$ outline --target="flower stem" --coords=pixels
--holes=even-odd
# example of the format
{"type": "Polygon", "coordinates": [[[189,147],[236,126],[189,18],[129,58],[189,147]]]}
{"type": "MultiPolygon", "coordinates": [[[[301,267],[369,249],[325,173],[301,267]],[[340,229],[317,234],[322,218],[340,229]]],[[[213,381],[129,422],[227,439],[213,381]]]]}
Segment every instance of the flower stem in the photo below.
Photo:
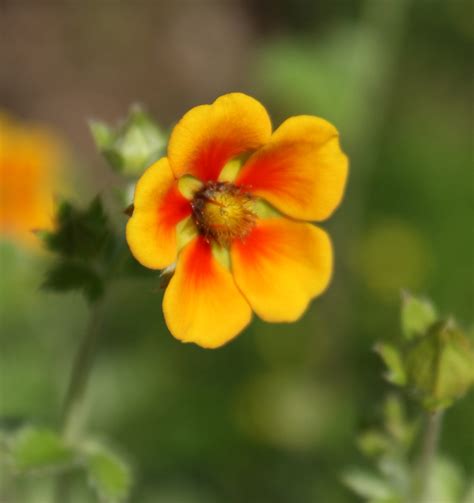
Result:
{"type": "Polygon", "coordinates": [[[90,317],[86,333],[75,357],[66,394],[61,422],[62,434],[67,441],[71,441],[77,438],[80,434],[83,413],[84,399],[86,389],[90,373],[97,344],[102,315],[102,309],[103,301],[97,301],[91,308],[90,317]]]}
{"type": "MultiPolygon", "coordinates": [[[[78,350],[75,356],[66,393],[63,409],[60,428],[63,437],[66,442],[73,442],[80,436],[84,411],[84,399],[87,386],[97,345],[102,317],[103,304],[103,300],[99,300],[92,305],[90,311],[90,317],[85,335],[81,342],[78,350]]],[[[55,495],[57,503],[64,503],[67,499],[70,483],[70,474],[64,473],[59,476],[56,488],[56,493],[55,495]]]]}
{"type": "Polygon", "coordinates": [[[416,503],[429,503],[432,501],[430,492],[432,479],[433,467],[436,457],[436,453],[439,441],[443,412],[444,411],[438,410],[427,415],[421,453],[419,460],[417,484],[415,492],[417,496],[416,503]]]}

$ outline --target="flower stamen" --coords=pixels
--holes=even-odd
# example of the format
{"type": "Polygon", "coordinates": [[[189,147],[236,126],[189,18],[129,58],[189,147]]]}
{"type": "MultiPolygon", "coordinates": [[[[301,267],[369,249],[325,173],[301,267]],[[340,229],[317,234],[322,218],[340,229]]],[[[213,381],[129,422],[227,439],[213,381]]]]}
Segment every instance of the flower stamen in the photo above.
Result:
{"type": "Polygon", "coordinates": [[[234,239],[244,239],[250,232],[255,225],[256,215],[253,210],[254,197],[240,187],[228,182],[208,182],[195,194],[191,204],[193,211],[193,218],[200,233],[209,241],[213,240],[222,246],[228,247],[234,239]]]}

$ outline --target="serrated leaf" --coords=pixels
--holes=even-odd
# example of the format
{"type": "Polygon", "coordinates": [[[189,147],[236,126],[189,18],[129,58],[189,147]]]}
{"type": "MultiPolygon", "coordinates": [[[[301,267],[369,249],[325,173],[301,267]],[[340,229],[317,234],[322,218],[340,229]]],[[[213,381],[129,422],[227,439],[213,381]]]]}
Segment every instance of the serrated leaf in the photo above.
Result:
{"type": "Polygon", "coordinates": [[[59,292],[75,290],[79,290],[83,292],[87,299],[91,302],[98,300],[102,295],[104,291],[103,281],[96,272],[91,269],[87,264],[77,263],[70,261],[55,264],[48,272],[45,280],[42,285],[43,289],[59,292]]]}
{"type": "Polygon", "coordinates": [[[12,441],[10,449],[10,454],[14,468],[21,471],[35,470],[49,468],[61,468],[73,462],[75,458],[75,453],[70,447],[66,446],[59,434],[49,429],[28,427],[24,429],[17,434],[12,441]]]}
{"type": "Polygon", "coordinates": [[[396,494],[393,488],[383,479],[377,475],[371,472],[357,468],[353,468],[343,472],[342,479],[343,483],[356,494],[361,497],[370,499],[379,500],[388,499],[396,497],[396,494]]]}
{"type": "Polygon", "coordinates": [[[96,197],[85,210],[78,209],[68,202],[64,202],[59,206],[56,218],[57,222],[55,231],[47,233],[43,239],[48,249],[64,257],[71,258],[90,259],[95,257],[103,250],[111,236],[111,232],[108,220],[99,197],[96,197]]]}
{"type": "Polygon", "coordinates": [[[96,301],[103,293],[104,283],[117,255],[119,242],[113,232],[99,196],[95,197],[86,209],[79,209],[66,200],[60,204],[57,213],[57,224],[54,231],[40,234],[48,249],[58,255],[58,260],[47,273],[42,288],[60,292],[72,290],[81,290],[90,302],[96,301]]]}
{"type": "Polygon", "coordinates": [[[386,379],[396,385],[403,386],[406,384],[406,375],[400,351],[399,349],[392,345],[387,343],[378,343],[374,349],[380,355],[386,366],[388,371],[385,375],[386,379]]]}
{"type": "Polygon", "coordinates": [[[437,320],[437,314],[434,305],[428,300],[416,297],[407,292],[404,292],[402,298],[401,319],[402,331],[405,338],[409,340],[415,337],[424,335],[432,324],[437,320]]]}
{"type": "Polygon", "coordinates": [[[125,462],[107,448],[96,444],[93,449],[87,454],[86,466],[90,480],[100,496],[108,503],[117,503],[125,501],[130,491],[132,480],[131,471],[125,462]]]}

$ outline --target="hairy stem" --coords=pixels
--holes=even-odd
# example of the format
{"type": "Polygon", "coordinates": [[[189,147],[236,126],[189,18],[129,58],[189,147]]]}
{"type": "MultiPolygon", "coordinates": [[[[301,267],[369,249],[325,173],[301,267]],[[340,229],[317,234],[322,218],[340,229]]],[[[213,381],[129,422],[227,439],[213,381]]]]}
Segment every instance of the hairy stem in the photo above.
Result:
{"type": "Polygon", "coordinates": [[[440,435],[443,411],[437,411],[433,413],[428,413],[426,421],[426,425],[424,433],[421,454],[419,459],[418,474],[415,491],[416,497],[415,501],[418,503],[429,503],[432,501],[430,491],[432,476],[433,466],[436,458],[436,454],[440,435]]]}

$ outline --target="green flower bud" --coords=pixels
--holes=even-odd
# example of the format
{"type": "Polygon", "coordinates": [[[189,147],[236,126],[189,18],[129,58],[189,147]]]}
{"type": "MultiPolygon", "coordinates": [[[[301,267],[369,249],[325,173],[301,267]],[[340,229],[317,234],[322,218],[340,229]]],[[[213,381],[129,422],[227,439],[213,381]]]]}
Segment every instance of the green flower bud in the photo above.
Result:
{"type": "Polygon", "coordinates": [[[460,329],[451,321],[440,321],[433,325],[425,336],[417,339],[407,351],[404,359],[408,385],[420,399],[426,408],[433,411],[445,408],[451,405],[453,401],[465,394],[474,382],[474,352],[470,341],[460,329]]]}
{"type": "Polygon", "coordinates": [[[167,138],[157,124],[140,107],[135,105],[131,109],[125,122],[115,129],[100,121],[90,121],[90,129],[97,147],[114,169],[128,176],[138,176],[150,165],[164,155],[167,138]]]}

